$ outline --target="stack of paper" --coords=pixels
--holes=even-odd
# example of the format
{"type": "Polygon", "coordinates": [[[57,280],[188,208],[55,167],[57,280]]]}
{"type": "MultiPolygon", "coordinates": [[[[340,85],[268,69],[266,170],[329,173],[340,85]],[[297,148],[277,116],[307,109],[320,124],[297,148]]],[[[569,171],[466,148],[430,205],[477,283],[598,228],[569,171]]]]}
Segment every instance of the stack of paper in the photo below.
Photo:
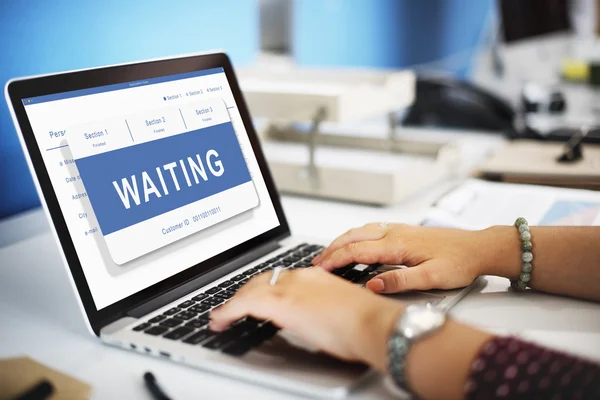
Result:
{"type": "Polygon", "coordinates": [[[576,225],[600,225],[600,192],[574,189],[556,188],[541,186],[499,183],[477,180],[473,179],[466,182],[437,201],[428,214],[426,225],[458,227],[468,229],[481,229],[494,225],[511,225],[517,217],[525,217],[531,225],[571,226],[576,225]]]}

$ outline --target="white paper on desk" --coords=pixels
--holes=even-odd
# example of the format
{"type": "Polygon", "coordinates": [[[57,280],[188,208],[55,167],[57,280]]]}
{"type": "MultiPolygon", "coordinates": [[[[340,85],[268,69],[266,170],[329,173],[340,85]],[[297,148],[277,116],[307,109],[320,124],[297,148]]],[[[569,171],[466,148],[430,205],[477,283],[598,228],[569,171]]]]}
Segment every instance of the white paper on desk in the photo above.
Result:
{"type": "Polygon", "coordinates": [[[480,229],[493,225],[510,225],[518,217],[523,216],[533,225],[600,225],[600,192],[529,185],[498,183],[473,179],[467,181],[463,184],[438,200],[432,209],[428,212],[426,225],[448,226],[469,229],[480,229]]]}

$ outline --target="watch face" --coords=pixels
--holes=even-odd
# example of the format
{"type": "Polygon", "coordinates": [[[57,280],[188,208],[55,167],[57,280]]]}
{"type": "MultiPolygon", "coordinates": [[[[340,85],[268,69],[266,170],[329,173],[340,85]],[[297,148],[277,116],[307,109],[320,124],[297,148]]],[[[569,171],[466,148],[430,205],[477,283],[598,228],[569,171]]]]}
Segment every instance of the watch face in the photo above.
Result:
{"type": "Polygon", "coordinates": [[[404,336],[410,339],[417,338],[425,334],[442,326],[445,321],[445,317],[444,313],[428,305],[429,306],[409,306],[401,320],[399,327],[404,336]]]}

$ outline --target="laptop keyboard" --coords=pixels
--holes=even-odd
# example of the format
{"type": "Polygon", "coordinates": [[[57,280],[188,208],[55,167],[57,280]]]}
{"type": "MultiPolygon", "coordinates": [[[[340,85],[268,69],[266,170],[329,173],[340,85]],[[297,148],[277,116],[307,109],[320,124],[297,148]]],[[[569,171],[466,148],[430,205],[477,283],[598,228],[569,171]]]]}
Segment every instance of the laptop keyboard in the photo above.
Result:
{"type": "MultiPolygon", "coordinates": [[[[251,349],[258,346],[275,335],[279,329],[270,322],[248,317],[238,321],[225,331],[221,332],[213,332],[208,327],[210,310],[215,307],[229,300],[243,284],[253,276],[272,269],[278,266],[287,269],[307,268],[312,265],[311,260],[323,250],[324,246],[310,245],[305,243],[278,255],[223,282],[217,286],[206,290],[166,311],[161,315],[156,316],[134,327],[133,331],[142,331],[146,334],[156,336],[162,336],[167,339],[180,341],[192,345],[200,345],[207,349],[218,350],[233,356],[241,356],[251,349]]],[[[332,273],[352,282],[358,282],[380,265],[367,266],[352,264],[338,269],[332,273]]]]}

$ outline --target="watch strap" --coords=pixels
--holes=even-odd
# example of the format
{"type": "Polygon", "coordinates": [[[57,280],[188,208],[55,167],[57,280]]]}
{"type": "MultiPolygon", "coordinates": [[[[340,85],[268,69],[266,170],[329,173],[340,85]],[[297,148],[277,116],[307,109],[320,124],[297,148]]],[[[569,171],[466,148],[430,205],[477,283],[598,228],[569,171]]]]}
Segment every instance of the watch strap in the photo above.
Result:
{"type": "Polygon", "coordinates": [[[397,387],[408,393],[409,393],[405,371],[406,358],[412,344],[410,339],[407,338],[399,332],[394,331],[388,341],[388,367],[390,375],[397,387]]]}

